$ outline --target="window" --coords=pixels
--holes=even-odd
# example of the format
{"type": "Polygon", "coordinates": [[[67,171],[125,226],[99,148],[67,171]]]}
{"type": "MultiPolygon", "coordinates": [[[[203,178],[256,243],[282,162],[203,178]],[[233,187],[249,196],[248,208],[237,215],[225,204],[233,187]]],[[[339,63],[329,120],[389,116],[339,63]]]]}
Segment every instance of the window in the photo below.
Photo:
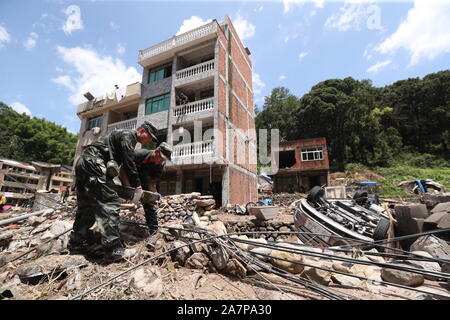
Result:
{"type": "Polygon", "coordinates": [[[171,76],[172,70],[172,64],[168,64],[166,65],[160,66],[156,68],[152,69],[149,70],[148,83],[154,82],[171,76]]]}
{"type": "Polygon", "coordinates": [[[96,117],[89,119],[87,130],[90,130],[95,127],[101,127],[102,117],[103,116],[99,116],[97,117],[96,117]]]}
{"type": "Polygon", "coordinates": [[[170,93],[168,93],[163,95],[151,98],[146,100],[146,109],[145,114],[151,114],[166,110],[168,110],[170,105],[170,93]]]}
{"type": "Polygon", "coordinates": [[[307,149],[302,149],[301,153],[302,159],[302,161],[306,161],[323,160],[323,152],[322,148],[309,148],[307,149]]]}

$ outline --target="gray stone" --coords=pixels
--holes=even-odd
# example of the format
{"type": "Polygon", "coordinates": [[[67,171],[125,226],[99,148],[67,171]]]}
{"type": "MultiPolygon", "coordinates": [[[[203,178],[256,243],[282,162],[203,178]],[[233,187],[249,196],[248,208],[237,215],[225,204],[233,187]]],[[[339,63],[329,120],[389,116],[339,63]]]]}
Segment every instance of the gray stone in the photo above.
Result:
{"type": "Polygon", "coordinates": [[[328,271],[312,267],[306,267],[305,266],[303,274],[302,272],[302,277],[305,277],[314,282],[323,285],[328,285],[332,282],[331,277],[332,273],[328,271]]]}
{"type": "Polygon", "coordinates": [[[252,250],[252,249],[260,247],[260,244],[267,245],[268,243],[266,239],[262,238],[258,238],[256,239],[249,239],[249,240],[254,243],[249,243],[248,246],[248,250],[252,250]]]}
{"type": "Polygon", "coordinates": [[[272,252],[272,249],[268,248],[261,247],[257,247],[250,250],[251,253],[253,254],[259,259],[263,261],[270,261],[270,257],[263,256],[265,255],[270,256],[272,252]],[[264,255],[261,255],[262,254],[264,255]]]}
{"type": "Polygon", "coordinates": [[[201,252],[197,252],[192,255],[186,260],[185,267],[187,267],[193,269],[202,269],[206,267],[207,267],[209,260],[208,256],[205,254],[201,252]]]}
{"type": "Polygon", "coordinates": [[[234,259],[230,259],[227,264],[226,271],[228,274],[239,277],[240,279],[244,279],[246,275],[247,271],[247,270],[238,260],[234,259]]]}
{"type": "MultiPolygon", "coordinates": [[[[445,241],[432,235],[423,236],[418,238],[411,246],[410,251],[424,251],[429,253],[433,258],[445,260],[450,260],[450,245],[445,241]]],[[[442,269],[442,272],[450,273],[450,263],[446,263],[440,262],[440,265],[442,269]]]]}
{"type": "Polygon", "coordinates": [[[174,250],[170,252],[171,257],[173,261],[178,261],[181,265],[185,265],[184,264],[188,258],[191,252],[190,247],[186,245],[187,244],[181,241],[175,241],[170,243],[169,242],[168,250],[174,250]]]}
{"type": "Polygon", "coordinates": [[[215,234],[220,235],[225,235],[227,234],[227,230],[223,222],[221,221],[215,221],[215,222],[209,225],[208,228],[210,230],[214,232],[215,234]]]}
{"type": "Polygon", "coordinates": [[[333,282],[341,285],[347,287],[355,287],[360,288],[362,285],[363,281],[355,277],[348,276],[340,274],[332,274],[331,279],[333,282]]]}
{"type": "Polygon", "coordinates": [[[218,245],[219,246],[208,246],[208,254],[212,261],[216,269],[220,271],[226,268],[228,260],[229,260],[229,256],[227,252],[223,247],[218,245]]]}
{"type": "Polygon", "coordinates": [[[52,277],[57,277],[61,274],[77,268],[83,267],[87,265],[86,259],[82,256],[73,255],[69,256],[64,256],[46,256],[27,263],[17,268],[15,272],[23,283],[34,283],[40,281],[41,279],[48,280],[52,277]]]}
{"type": "Polygon", "coordinates": [[[163,284],[161,279],[161,275],[158,269],[154,266],[147,268],[140,268],[135,271],[131,276],[131,284],[134,288],[143,293],[150,298],[158,299],[163,291],[163,284]]]}
{"type": "Polygon", "coordinates": [[[198,215],[197,212],[194,212],[191,217],[191,218],[196,226],[199,226],[201,221],[200,220],[198,215]]]}
{"type": "MultiPolygon", "coordinates": [[[[428,261],[410,260],[409,263],[416,265],[428,271],[441,272],[441,268],[439,264],[440,263],[428,261]]],[[[433,258],[428,252],[422,251],[415,251],[411,252],[411,255],[418,255],[427,258],[433,258]]],[[[438,280],[438,278],[433,276],[425,275],[425,279],[434,280],[438,280]]]]}
{"type": "MultiPolygon", "coordinates": [[[[386,268],[382,268],[381,278],[385,281],[390,282],[402,285],[409,286],[419,286],[424,283],[424,279],[423,275],[418,274],[411,272],[386,268]]],[[[394,263],[394,265],[410,267],[413,265],[404,263],[394,263]]]]}
{"type": "Polygon", "coordinates": [[[196,201],[196,205],[199,207],[208,207],[214,205],[215,205],[215,200],[213,199],[199,199],[197,200],[196,201]]]}

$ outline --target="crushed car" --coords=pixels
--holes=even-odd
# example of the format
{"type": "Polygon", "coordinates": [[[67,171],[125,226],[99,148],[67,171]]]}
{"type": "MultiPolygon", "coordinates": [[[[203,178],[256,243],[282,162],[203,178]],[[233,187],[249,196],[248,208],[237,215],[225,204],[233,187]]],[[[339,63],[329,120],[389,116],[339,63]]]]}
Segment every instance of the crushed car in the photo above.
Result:
{"type": "Polygon", "coordinates": [[[317,185],[316,187],[312,188],[306,199],[299,201],[295,209],[294,222],[299,231],[298,238],[305,243],[323,246],[356,245],[361,243],[368,244],[387,238],[390,225],[389,214],[380,206],[369,202],[366,193],[356,193],[353,199],[326,200],[324,196],[325,190],[317,185]]]}

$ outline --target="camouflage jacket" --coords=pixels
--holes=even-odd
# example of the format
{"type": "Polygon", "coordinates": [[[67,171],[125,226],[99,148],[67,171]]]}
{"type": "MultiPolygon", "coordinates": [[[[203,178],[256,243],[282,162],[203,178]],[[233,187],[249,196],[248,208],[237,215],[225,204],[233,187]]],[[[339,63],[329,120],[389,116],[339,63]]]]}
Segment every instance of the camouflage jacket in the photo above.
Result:
{"type": "Polygon", "coordinates": [[[138,170],[139,176],[144,186],[148,186],[147,185],[150,180],[159,180],[163,173],[165,166],[165,162],[157,165],[151,162],[143,163],[144,159],[146,158],[149,153],[153,152],[153,150],[141,149],[135,151],[135,162],[138,170]]]}
{"type": "Polygon", "coordinates": [[[104,136],[100,137],[97,141],[90,145],[85,150],[85,154],[90,154],[92,157],[92,146],[100,152],[100,155],[94,153],[94,155],[99,156],[105,161],[105,163],[111,159],[108,147],[108,138],[110,143],[113,158],[117,162],[119,166],[122,166],[127,174],[130,184],[134,187],[141,186],[141,182],[134,159],[134,149],[137,143],[137,136],[135,130],[117,130],[119,131],[114,131],[104,136]]]}

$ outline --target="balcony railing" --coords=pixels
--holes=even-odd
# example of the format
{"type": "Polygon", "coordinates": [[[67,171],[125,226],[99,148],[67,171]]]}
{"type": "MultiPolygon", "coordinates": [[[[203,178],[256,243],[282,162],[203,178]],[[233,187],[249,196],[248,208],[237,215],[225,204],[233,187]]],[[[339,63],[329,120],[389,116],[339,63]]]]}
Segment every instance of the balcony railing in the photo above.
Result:
{"type": "Polygon", "coordinates": [[[214,108],[214,97],[210,98],[209,98],[189,103],[184,105],[176,106],[173,110],[173,115],[177,117],[180,116],[191,114],[203,111],[210,110],[214,108]]]}
{"type": "Polygon", "coordinates": [[[200,74],[207,71],[213,70],[215,66],[215,60],[213,59],[200,64],[195,65],[191,67],[177,71],[176,74],[176,79],[179,80],[183,79],[200,74]]]}
{"type": "Polygon", "coordinates": [[[204,25],[185,33],[167,40],[139,52],[139,63],[146,59],[170,50],[177,47],[194,40],[196,40],[204,37],[215,32],[216,28],[216,21],[211,22],[211,23],[204,25]]]}
{"type": "Polygon", "coordinates": [[[173,156],[174,158],[178,158],[192,156],[196,156],[203,155],[212,154],[214,150],[213,140],[208,140],[206,141],[201,141],[188,144],[185,144],[174,146],[173,151],[173,156]]]}
{"type": "Polygon", "coordinates": [[[135,118],[136,119],[127,120],[118,122],[108,125],[107,129],[107,133],[111,132],[115,130],[121,130],[125,129],[132,130],[136,128],[137,123],[137,119],[135,118]]]}

